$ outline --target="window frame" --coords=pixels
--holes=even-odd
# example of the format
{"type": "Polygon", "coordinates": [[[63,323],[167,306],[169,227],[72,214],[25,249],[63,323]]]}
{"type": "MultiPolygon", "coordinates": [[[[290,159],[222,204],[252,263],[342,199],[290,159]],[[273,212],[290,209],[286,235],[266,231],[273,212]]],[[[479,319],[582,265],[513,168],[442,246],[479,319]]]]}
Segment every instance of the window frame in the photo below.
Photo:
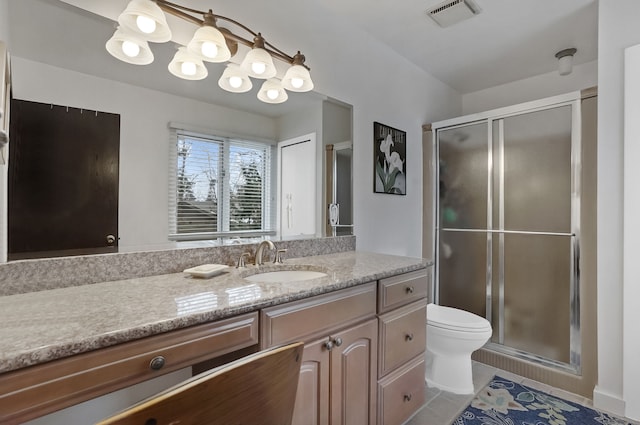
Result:
{"type": "Polygon", "coordinates": [[[168,239],[172,241],[194,241],[233,238],[232,239],[271,236],[277,235],[276,224],[277,206],[275,200],[276,186],[274,181],[276,162],[276,142],[227,134],[212,130],[196,131],[170,124],[169,173],[169,189],[168,210],[169,220],[168,239]],[[200,141],[216,143],[220,144],[220,165],[222,169],[222,181],[218,183],[217,230],[181,233],[178,232],[178,145],[181,137],[194,139],[200,141]],[[262,175],[263,188],[261,196],[262,215],[261,224],[261,229],[237,230],[229,230],[231,214],[230,209],[231,189],[229,180],[231,174],[228,170],[231,165],[230,155],[232,146],[264,148],[262,175]]]}

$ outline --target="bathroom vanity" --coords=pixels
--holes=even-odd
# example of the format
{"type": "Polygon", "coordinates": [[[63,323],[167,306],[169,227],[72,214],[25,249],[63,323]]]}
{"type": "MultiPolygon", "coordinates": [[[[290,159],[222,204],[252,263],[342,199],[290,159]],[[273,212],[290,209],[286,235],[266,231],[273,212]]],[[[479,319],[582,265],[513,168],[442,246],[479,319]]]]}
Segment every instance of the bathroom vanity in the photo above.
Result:
{"type": "Polygon", "coordinates": [[[243,269],[230,268],[209,279],[197,279],[178,273],[106,282],[0,297],[0,423],[19,423],[151,378],[212,359],[223,359],[294,340],[306,342],[294,417],[307,424],[310,416],[318,423],[347,424],[401,424],[424,402],[425,307],[430,263],[422,259],[350,251],[333,254],[290,259],[282,265],[249,266],[243,269]],[[323,271],[327,276],[308,280],[270,283],[249,281],[247,277],[256,273],[284,269],[323,271]]]}

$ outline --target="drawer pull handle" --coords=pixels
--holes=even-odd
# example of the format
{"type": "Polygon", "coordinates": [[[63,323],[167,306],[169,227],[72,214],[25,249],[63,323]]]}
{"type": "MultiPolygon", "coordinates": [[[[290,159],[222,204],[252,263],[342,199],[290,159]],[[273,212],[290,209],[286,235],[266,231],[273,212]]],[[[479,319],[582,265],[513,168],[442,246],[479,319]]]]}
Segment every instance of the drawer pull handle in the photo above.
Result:
{"type": "Polygon", "coordinates": [[[412,395],[410,392],[409,394],[405,394],[403,398],[404,400],[404,402],[410,402],[412,399],[412,395]]]}
{"type": "Polygon", "coordinates": [[[408,342],[412,341],[414,337],[413,333],[409,333],[405,335],[405,340],[408,342]]]}
{"type": "Polygon", "coordinates": [[[325,348],[329,351],[331,351],[334,346],[334,343],[330,340],[328,341],[327,341],[323,344],[325,348]]]}
{"type": "Polygon", "coordinates": [[[338,337],[333,340],[333,341],[336,347],[340,347],[343,343],[343,340],[339,337],[338,337]]]}
{"type": "Polygon", "coordinates": [[[413,294],[414,292],[414,288],[413,286],[409,286],[405,288],[405,290],[407,294],[413,294]]]}
{"type": "Polygon", "coordinates": [[[151,360],[149,365],[150,369],[155,370],[159,370],[163,368],[165,364],[165,358],[162,356],[156,356],[151,360]]]}

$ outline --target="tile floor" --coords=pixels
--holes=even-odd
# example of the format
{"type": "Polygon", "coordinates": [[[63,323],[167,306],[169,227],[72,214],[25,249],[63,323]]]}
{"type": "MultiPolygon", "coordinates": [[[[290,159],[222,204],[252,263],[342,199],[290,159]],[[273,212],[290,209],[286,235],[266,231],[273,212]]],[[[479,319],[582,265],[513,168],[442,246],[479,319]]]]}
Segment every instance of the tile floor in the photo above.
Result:
{"type": "MultiPolygon", "coordinates": [[[[422,409],[404,425],[450,425],[453,420],[458,417],[463,410],[471,401],[475,395],[459,395],[427,387],[426,402],[422,409]]],[[[535,389],[541,390],[573,402],[586,406],[592,407],[592,401],[584,397],[535,381],[477,362],[473,362],[473,372],[474,388],[478,391],[488,384],[495,375],[517,382],[535,389]]],[[[640,423],[628,420],[633,424],[640,425],[640,423]]]]}

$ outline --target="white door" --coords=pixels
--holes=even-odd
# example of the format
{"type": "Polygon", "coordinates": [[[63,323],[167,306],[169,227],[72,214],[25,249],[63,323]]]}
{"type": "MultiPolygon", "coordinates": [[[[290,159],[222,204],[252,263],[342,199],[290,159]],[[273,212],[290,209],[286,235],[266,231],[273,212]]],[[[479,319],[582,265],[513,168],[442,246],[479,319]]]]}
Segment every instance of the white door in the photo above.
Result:
{"type": "Polygon", "coordinates": [[[315,134],[300,137],[278,143],[280,170],[280,231],[282,236],[315,235],[316,213],[316,147],[315,134]]]}

